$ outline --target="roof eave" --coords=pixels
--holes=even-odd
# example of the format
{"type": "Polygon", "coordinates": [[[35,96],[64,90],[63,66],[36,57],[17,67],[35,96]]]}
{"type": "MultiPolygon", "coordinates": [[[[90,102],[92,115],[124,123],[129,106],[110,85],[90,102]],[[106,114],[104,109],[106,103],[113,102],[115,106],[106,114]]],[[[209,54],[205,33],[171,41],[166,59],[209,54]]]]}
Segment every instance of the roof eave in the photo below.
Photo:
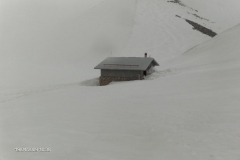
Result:
{"type": "Polygon", "coordinates": [[[147,69],[141,69],[127,68],[96,68],[96,67],[93,69],[98,69],[111,70],[130,70],[139,71],[143,71],[147,69]]]}
{"type": "Polygon", "coordinates": [[[155,64],[155,66],[160,66],[154,58],[153,61],[155,64]]]}

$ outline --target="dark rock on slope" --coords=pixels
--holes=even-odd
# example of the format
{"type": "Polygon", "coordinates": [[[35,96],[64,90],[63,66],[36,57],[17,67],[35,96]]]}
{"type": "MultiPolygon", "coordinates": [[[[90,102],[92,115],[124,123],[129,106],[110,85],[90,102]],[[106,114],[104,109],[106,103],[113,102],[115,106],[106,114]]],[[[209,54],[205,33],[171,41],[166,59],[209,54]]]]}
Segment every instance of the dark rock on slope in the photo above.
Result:
{"type": "Polygon", "coordinates": [[[216,33],[210,29],[206,28],[207,27],[202,26],[199,24],[187,19],[185,19],[186,21],[187,22],[194,27],[192,28],[195,29],[199,31],[204,34],[209,35],[207,36],[213,37],[217,35],[217,33],[216,33]]]}

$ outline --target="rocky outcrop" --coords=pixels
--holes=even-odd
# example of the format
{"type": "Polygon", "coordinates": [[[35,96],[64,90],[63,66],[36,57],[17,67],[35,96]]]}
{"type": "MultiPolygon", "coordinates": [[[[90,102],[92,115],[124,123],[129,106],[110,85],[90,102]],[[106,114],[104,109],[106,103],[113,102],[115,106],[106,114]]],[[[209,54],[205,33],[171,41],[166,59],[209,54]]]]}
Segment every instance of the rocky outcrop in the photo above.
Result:
{"type": "Polygon", "coordinates": [[[186,18],[186,22],[187,22],[194,27],[193,28],[193,29],[197,30],[204,34],[209,35],[207,36],[213,37],[217,35],[218,34],[209,29],[205,27],[200,25],[200,24],[194,22],[187,19],[186,18]]]}
{"type": "Polygon", "coordinates": [[[183,3],[179,0],[173,0],[169,1],[166,2],[169,2],[174,3],[184,7],[186,7],[196,12],[198,12],[198,10],[194,9],[190,7],[189,7],[183,3]]]}
{"type": "Polygon", "coordinates": [[[166,2],[176,3],[180,5],[185,7],[187,5],[183,4],[180,0],[171,0],[173,1],[168,1],[166,2]]]}

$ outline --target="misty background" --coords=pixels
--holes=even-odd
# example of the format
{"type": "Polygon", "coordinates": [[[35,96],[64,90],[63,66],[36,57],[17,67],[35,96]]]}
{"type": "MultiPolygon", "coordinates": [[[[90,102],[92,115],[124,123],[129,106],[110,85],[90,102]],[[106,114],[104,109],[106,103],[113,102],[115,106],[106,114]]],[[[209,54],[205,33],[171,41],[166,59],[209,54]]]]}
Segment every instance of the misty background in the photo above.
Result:
{"type": "Polygon", "coordinates": [[[79,1],[73,0],[63,1],[53,0],[49,1],[45,0],[41,1],[35,0],[0,0],[0,21],[1,25],[0,32],[0,57],[1,87],[28,85],[45,84],[67,82],[80,78],[81,67],[87,63],[92,70],[95,64],[101,59],[112,54],[118,55],[126,44],[132,29],[136,4],[134,0],[93,0],[89,1],[83,0],[79,1]],[[95,62],[91,57],[97,55],[101,56],[95,62]],[[41,77],[48,77],[48,81],[47,79],[41,77]]]}

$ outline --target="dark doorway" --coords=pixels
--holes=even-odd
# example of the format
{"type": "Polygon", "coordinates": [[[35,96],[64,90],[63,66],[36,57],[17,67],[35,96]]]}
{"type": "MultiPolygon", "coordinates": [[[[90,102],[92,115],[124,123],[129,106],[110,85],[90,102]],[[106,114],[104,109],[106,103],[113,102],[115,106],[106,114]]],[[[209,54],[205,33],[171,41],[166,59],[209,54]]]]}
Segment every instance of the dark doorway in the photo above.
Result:
{"type": "Polygon", "coordinates": [[[147,71],[145,71],[143,73],[145,77],[147,75],[147,71]]]}

